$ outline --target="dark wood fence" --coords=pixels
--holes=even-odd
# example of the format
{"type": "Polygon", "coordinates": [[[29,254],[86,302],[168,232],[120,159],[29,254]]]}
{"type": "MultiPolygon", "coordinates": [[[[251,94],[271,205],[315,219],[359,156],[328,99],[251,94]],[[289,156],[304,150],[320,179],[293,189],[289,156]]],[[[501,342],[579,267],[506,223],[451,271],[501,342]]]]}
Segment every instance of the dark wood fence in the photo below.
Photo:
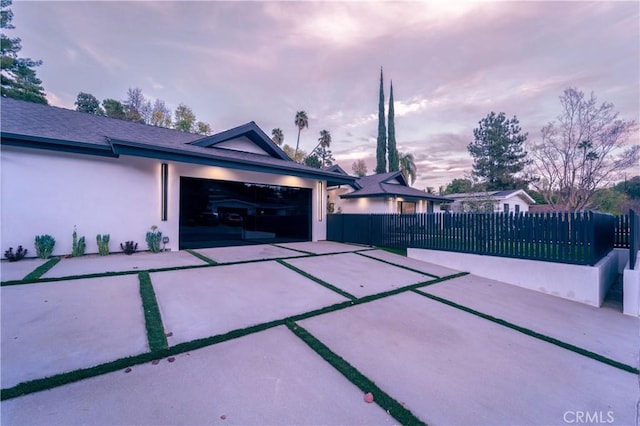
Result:
{"type": "Polygon", "coordinates": [[[537,260],[586,265],[594,265],[614,247],[615,216],[592,212],[581,213],[495,214],[468,213],[422,214],[403,215],[393,214],[332,214],[327,217],[327,239],[340,242],[365,244],[375,246],[404,248],[411,247],[537,260]]]}
{"type": "Polygon", "coordinates": [[[635,269],[637,258],[637,254],[640,249],[640,216],[634,211],[630,209],[629,218],[629,249],[630,269],[635,269]]]}
{"type": "Polygon", "coordinates": [[[621,215],[615,217],[614,245],[614,247],[619,248],[629,248],[630,224],[629,215],[621,215]]]}

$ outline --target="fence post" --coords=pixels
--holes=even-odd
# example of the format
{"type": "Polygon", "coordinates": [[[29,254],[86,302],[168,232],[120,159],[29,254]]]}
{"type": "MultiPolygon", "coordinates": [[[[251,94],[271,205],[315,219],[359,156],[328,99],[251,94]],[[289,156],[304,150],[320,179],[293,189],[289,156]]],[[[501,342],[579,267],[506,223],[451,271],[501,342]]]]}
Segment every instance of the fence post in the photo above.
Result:
{"type": "Polygon", "coordinates": [[[638,229],[640,224],[640,219],[637,214],[634,210],[630,210],[629,215],[629,225],[630,229],[629,242],[629,248],[630,252],[629,255],[630,269],[633,270],[635,269],[635,265],[637,258],[637,253],[640,247],[640,241],[638,241],[640,238],[640,229],[638,229]]]}

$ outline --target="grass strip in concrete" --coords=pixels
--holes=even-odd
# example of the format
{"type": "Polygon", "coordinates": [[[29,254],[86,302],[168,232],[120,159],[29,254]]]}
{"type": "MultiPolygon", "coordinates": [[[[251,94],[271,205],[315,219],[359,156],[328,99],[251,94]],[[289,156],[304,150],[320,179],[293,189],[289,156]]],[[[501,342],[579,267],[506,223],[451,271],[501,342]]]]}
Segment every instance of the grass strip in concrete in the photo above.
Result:
{"type": "Polygon", "coordinates": [[[552,344],[619,369],[636,375],[640,374],[640,370],[636,368],[585,349],[536,332],[509,322],[475,310],[440,297],[420,291],[419,289],[415,289],[414,292],[423,296],[490,321],[503,326],[507,327],[524,334],[552,344]]]}
{"type": "Polygon", "coordinates": [[[279,248],[293,251],[310,256],[314,256],[318,254],[311,252],[293,248],[289,247],[285,247],[277,244],[271,244],[272,246],[277,247],[279,248]]]}
{"type": "Polygon", "coordinates": [[[309,274],[302,270],[280,259],[275,260],[282,265],[315,282],[347,298],[352,300],[356,300],[357,298],[349,293],[342,290],[314,276],[309,274]]]}
{"type": "MultiPolygon", "coordinates": [[[[409,267],[395,263],[368,255],[358,251],[354,253],[364,257],[384,263],[396,267],[401,268],[406,270],[424,275],[430,276],[435,278],[439,278],[438,276],[409,267]]],[[[392,252],[390,253],[399,254],[392,252]]],[[[384,251],[389,251],[388,249],[384,251]]]]}
{"type": "Polygon", "coordinates": [[[382,250],[395,254],[401,255],[406,257],[407,255],[407,249],[405,248],[382,247],[380,247],[378,248],[381,250],[382,250]]]}
{"type": "Polygon", "coordinates": [[[186,249],[185,251],[194,256],[204,261],[210,265],[218,265],[218,262],[203,255],[199,253],[194,251],[195,250],[186,249]]]}
{"type": "Polygon", "coordinates": [[[31,280],[36,280],[38,279],[56,265],[61,259],[60,257],[56,257],[50,259],[45,263],[41,265],[34,270],[28,274],[20,281],[31,280]]]}
{"type": "Polygon", "coordinates": [[[381,389],[374,383],[344,359],[335,353],[305,329],[294,322],[287,322],[287,327],[306,344],[346,378],[365,393],[370,392],[374,395],[374,401],[390,415],[396,419],[400,424],[407,425],[427,425],[423,421],[418,418],[409,410],[381,389]]]}
{"type": "Polygon", "coordinates": [[[179,266],[163,268],[154,268],[146,270],[131,270],[112,272],[73,275],[61,277],[39,278],[33,278],[18,280],[5,281],[0,284],[0,286],[7,286],[38,283],[53,282],[91,278],[98,278],[115,276],[132,275],[142,272],[146,272],[151,273],[172,271],[190,269],[210,267],[214,265],[205,264],[201,265],[197,265],[179,266]]]}
{"type": "Polygon", "coordinates": [[[150,276],[148,272],[140,272],[138,275],[140,286],[140,294],[144,313],[148,342],[150,351],[153,352],[168,348],[168,344],[159,309],[150,276]]]}
{"type": "Polygon", "coordinates": [[[434,284],[469,274],[465,272],[408,286],[354,300],[343,302],[286,318],[231,331],[224,334],[194,340],[156,351],[123,358],[96,366],[59,374],[44,378],[31,380],[0,391],[0,401],[18,397],[28,394],[46,390],[100,375],[109,373],[162,358],[175,355],[202,348],[262,331],[292,322],[300,321],[317,316],[340,310],[359,304],[366,303],[428,285],[434,284]]]}

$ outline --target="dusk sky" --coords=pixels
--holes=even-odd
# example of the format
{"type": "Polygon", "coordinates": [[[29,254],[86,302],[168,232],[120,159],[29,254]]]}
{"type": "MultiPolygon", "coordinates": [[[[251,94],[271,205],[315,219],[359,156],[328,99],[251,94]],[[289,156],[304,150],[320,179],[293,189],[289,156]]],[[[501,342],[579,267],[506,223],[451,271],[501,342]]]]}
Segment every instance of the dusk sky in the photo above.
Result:
{"type": "MultiPolygon", "coordinates": [[[[126,99],[127,88],[140,88],[148,99],[162,98],[172,110],[181,102],[191,107],[199,120],[209,122],[215,133],[254,120],[269,136],[274,127],[282,128],[286,143],[295,146],[297,131],[293,118],[299,109],[308,112],[309,128],[302,131],[300,149],[309,150],[315,146],[321,129],[332,133],[332,149],[337,162],[349,173],[355,159],[364,159],[371,174],[375,166],[380,66],[384,68],[385,94],[388,101],[390,79],[394,85],[396,135],[399,151],[413,153],[419,170],[415,188],[437,187],[471,172],[472,160],[465,147],[473,138],[472,130],[491,110],[517,116],[531,144],[540,139],[540,129],[560,113],[559,97],[567,86],[596,94],[600,100],[614,103],[622,118],[638,121],[640,113],[640,2],[466,2],[460,1],[392,2],[38,2],[13,0],[14,28],[6,34],[23,38],[21,55],[45,62],[37,70],[51,104],[72,109],[80,90],[100,98],[126,99]]],[[[632,143],[640,143],[637,134],[632,143]]]]}

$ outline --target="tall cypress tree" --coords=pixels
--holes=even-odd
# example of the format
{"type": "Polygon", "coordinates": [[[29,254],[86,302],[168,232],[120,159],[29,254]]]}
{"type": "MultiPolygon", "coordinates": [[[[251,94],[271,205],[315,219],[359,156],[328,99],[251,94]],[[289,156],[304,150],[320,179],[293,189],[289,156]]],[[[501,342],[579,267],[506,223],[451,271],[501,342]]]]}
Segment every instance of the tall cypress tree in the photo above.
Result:
{"type": "Polygon", "coordinates": [[[392,80],[391,82],[389,103],[388,118],[388,150],[389,172],[395,171],[399,171],[399,160],[395,135],[394,112],[393,87],[392,80]]]}
{"type": "Polygon", "coordinates": [[[385,114],[384,100],[383,79],[383,73],[381,68],[380,82],[379,101],[378,134],[376,155],[377,163],[375,171],[376,174],[386,173],[386,137],[385,114]]]}

